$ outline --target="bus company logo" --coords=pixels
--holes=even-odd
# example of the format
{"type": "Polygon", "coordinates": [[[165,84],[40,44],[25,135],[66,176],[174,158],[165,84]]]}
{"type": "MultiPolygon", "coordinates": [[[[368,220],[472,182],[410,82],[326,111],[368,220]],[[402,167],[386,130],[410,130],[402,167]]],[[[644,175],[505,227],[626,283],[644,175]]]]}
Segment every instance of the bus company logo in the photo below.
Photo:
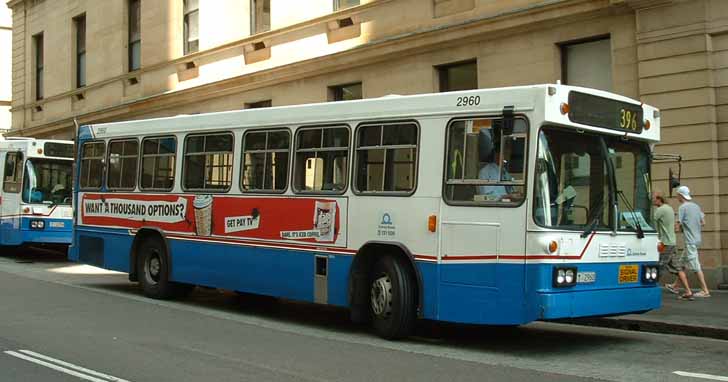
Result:
{"type": "Polygon", "coordinates": [[[377,228],[377,236],[383,237],[396,236],[396,227],[393,222],[391,215],[386,211],[382,216],[381,220],[377,228]]]}
{"type": "Polygon", "coordinates": [[[646,252],[637,250],[634,250],[630,248],[627,248],[626,252],[626,256],[646,256],[647,254],[646,252]]]}

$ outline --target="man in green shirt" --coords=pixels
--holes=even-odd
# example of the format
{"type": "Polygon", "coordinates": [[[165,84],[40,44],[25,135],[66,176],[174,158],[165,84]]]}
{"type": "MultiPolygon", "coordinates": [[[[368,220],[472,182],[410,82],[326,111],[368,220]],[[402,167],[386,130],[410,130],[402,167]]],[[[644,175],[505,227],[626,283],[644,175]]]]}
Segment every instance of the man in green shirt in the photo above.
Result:
{"type": "MultiPolygon", "coordinates": [[[[660,265],[663,270],[677,276],[687,291],[690,291],[684,271],[685,265],[677,256],[676,247],[675,222],[675,214],[673,209],[666,201],[663,194],[659,191],[653,192],[653,203],[656,207],[654,214],[654,220],[660,243],[659,247],[660,253],[660,265]]],[[[673,293],[677,293],[676,285],[677,281],[672,284],[666,284],[665,287],[673,293]]]]}

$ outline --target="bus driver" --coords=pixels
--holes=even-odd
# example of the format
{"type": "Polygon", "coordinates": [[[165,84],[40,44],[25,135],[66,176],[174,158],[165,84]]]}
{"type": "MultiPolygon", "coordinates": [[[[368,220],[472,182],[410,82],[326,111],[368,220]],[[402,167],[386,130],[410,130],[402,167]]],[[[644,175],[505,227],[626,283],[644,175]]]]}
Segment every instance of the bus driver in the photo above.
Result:
{"type": "MultiPolygon", "coordinates": [[[[500,165],[502,162],[500,145],[494,143],[501,140],[493,138],[494,133],[492,129],[481,129],[479,132],[479,151],[480,161],[486,163],[481,168],[478,175],[479,179],[495,182],[502,181],[512,181],[513,179],[504,166],[501,173],[500,165]]],[[[486,200],[493,201],[498,201],[508,197],[513,191],[512,187],[503,185],[483,185],[478,187],[478,195],[484,195],[486,200]]]]}

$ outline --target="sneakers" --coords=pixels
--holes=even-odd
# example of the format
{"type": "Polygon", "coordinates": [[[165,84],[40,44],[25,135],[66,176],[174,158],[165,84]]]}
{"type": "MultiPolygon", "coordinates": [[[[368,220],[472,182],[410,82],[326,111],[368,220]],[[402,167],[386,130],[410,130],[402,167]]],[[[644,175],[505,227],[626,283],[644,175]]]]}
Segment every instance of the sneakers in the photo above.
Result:
{"type": "Polygon", "coordinates": [[[683,295],[679,295],[678,298],[679,300],[692,301],[694,300],[694,294],[681,294],[683,295]]]}
{"type": "Polygon", "coordinates": [[[677,295],[679,294],[679,291],[671,284],[665,284],[664,287],[670,292],[677,295]]]}
{"type": "Polygon", "coordinates": [[[710,293],[707,293],[703,291],[700,291],[693,294],[696,297],[703,298],[707,298],[711,297],[710,293]]]}

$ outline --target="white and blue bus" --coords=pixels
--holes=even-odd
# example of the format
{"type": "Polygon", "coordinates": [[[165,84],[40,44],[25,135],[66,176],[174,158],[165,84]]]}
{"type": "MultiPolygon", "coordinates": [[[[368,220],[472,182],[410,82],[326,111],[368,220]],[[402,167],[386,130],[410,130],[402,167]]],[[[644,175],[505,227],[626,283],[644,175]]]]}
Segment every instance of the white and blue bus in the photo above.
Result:
{"type": "Polygon", "coordinates": [[[73,223],[72,218],[73,210],[71,206],[72,197],[74,149],[72,141],[44,140],[29,138],[0,138],[0,169],[2,169],[2,186],[0,190],[0,246],[47,246],[65,249],[71,244],[73,223]]]}
{"type": "Polygon", "coordinates": [[[634,100],[598,90],[558,85],[539,85],[259,109],[81,126],[77,135],[79,165],[74,197],[76,224],[69,259],[127,273],[151,298],[169,298],[183,295],[197,285],[347,307],[356,322],[370,322],[378,334],[389,339],[407,336],[417,318],[475,324],[516,325],[538,320],[645,312],[659,307],[657,236],[651,222],[650,184],[651,148],[659,139],[659,110],[634,100]]]}

